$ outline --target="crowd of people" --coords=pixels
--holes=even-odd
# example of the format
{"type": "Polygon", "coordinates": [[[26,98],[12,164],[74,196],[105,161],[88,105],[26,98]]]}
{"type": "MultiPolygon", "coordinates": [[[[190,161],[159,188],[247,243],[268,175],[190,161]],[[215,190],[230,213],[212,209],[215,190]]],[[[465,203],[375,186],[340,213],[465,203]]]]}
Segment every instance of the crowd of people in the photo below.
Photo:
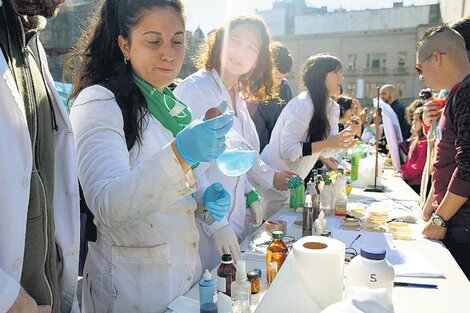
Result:
{"type": "MultiPolygon", "coordinates": [[[[66,61],[66,76],[72,79],[73,89],[69,98],[74,103],[69,112],[59,96],[47,66],[47,58],[38,36],[47,18],[55,17],[62,1],[46,0],[0,1],[0,66],[3,78],[0,82],[0,185],[0,312],[80,312],[76,293],[80,240],[86,244],[80,256],[84,261],[81,312],[162,312],[173,299],[184,294],[201,278],[203,269],[216,267],[222,254],[230,253],[236,261],[240,258],[240,242],[288,199],[288,179],[296,175],[305,180],[318,161],[330,167],[338,166],[334,155],[355,145],[357,139],[370,140],[381,126],[371,123],[369,108],[362,108],[356,99],[341,95],[342,63],[337,57],[327,54],[311,55],[305,61],[300,75],[306,91],[293,96],[286,77],[292,66],[292,55],[282,43],[272,41],[267,27],[261,16],[238,15],[209,35],[206,49],[198,56],[199,70],[171,88],[182,66],[185,53],[185,27],[184,8],[181,0],[102,0],[66,61]],[[224,151],[229,130],[238,133],[255,151],[256,159],[252,168],[245,174],[234,177],[225,176],[215,162],[224,151]],[[94,227],[94,238],[87,238],[80,231],[80,224],[94,227]],[[218,108],[218,114],[208,117],[208,111],[218,108]]],[[[431,99],[416,102],[408,108],[408,117],[393,85],[382,85],[379,97],[395,112],[398,128],[397,143],[408,147],[408,154],[400,169],[403,177],[423,198],[424,237],[443,241],[467,276],[470,277],[470,83],[470,22],[468,18],[450,26],[445,24],[428,29],[416,45],[416,70],[429,89],[448,91],[444,110],[431,99]]]]}

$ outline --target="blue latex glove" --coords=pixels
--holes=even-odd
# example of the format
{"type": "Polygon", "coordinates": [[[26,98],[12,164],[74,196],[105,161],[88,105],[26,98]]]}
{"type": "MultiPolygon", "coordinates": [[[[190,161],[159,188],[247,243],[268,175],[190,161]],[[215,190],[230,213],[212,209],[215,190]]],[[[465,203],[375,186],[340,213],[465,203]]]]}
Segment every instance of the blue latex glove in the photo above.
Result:
{"type": "MultiPolygon", "coordinates": [[[[225,140],[225,135],[231,128],[233,124],[234,111],[228,111],[217,117],[207,120],[203,117],[196,119],[176,135],[176,146],[182,157],[188,164],[192,165],[198,162],[208,162],[217,158],[226,149],[225,140]]],[[[225,111],[226,103],[224,100],[219,107],[225,111]]]]}
{"type": "Polygon", "coordinates": [[[230,207],[231,199],[230,195],[223,187],[220,183],[214,183],[206,189],[204,193],[203,200],[203,204],[205,208],[210,214],[214,220],[219,221],[225,216],[228,211],[230,207]]]}

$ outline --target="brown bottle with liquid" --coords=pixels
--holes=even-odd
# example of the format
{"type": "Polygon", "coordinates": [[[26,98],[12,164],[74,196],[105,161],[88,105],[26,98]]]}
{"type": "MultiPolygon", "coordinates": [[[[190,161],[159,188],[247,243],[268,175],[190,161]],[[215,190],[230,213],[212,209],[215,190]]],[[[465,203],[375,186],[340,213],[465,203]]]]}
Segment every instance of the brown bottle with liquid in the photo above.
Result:
{"type": "Polygon", "coordinates": [[[271,283],[287,257],[288,251],[287,245],[285,243],[282,239],[283,235],[283,231],[274,231],[272,234],[273,239],[269,245],[267,249],[266,256],[266,275],[268,283],[271,283]]]}
{"type": "Polygon", "coordinates": [[[221,258],[221,264],[217,270],[217,290],[224,293],[229,296],[231,296],[231,286],[232,282],[236,280],[236,269],[233,263],[231,254],[224,254],[221,258]]]}

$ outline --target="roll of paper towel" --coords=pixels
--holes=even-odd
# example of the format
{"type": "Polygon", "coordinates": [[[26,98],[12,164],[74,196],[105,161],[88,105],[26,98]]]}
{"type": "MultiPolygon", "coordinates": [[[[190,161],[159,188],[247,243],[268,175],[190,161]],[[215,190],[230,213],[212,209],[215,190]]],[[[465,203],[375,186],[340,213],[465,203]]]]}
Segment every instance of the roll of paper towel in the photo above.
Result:
{"type": "Polygon", "coordinates": [[[294,263],[294,271],[308,293],[322,310],[331,304],[342,300],[343,292],[343,275],[345,256],[345,244],[342,242],[333,238],[317,236],[308,236],[302,238],[293,244],[294,263]]]}

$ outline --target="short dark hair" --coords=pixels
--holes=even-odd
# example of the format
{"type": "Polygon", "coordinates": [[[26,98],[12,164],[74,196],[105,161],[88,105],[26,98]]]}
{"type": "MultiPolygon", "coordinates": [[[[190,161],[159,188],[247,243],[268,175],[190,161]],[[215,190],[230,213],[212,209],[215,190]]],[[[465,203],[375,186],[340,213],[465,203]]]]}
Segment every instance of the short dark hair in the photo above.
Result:
{"type": "Polygon", "coordinates": [[[464,39],[467,51],[470,51],[470,16],[469,16],[462,19],[451,25],[451,28],[458,32],[464,39]]]}
{"type": "Polygon", "coordinates": [[[271,54],[276,68],[280,73],[285,74],[291,71],[293,61],[290,50],[281,43],[276,41],[275,41],[270,44],[270,46],[271,54]]]}

